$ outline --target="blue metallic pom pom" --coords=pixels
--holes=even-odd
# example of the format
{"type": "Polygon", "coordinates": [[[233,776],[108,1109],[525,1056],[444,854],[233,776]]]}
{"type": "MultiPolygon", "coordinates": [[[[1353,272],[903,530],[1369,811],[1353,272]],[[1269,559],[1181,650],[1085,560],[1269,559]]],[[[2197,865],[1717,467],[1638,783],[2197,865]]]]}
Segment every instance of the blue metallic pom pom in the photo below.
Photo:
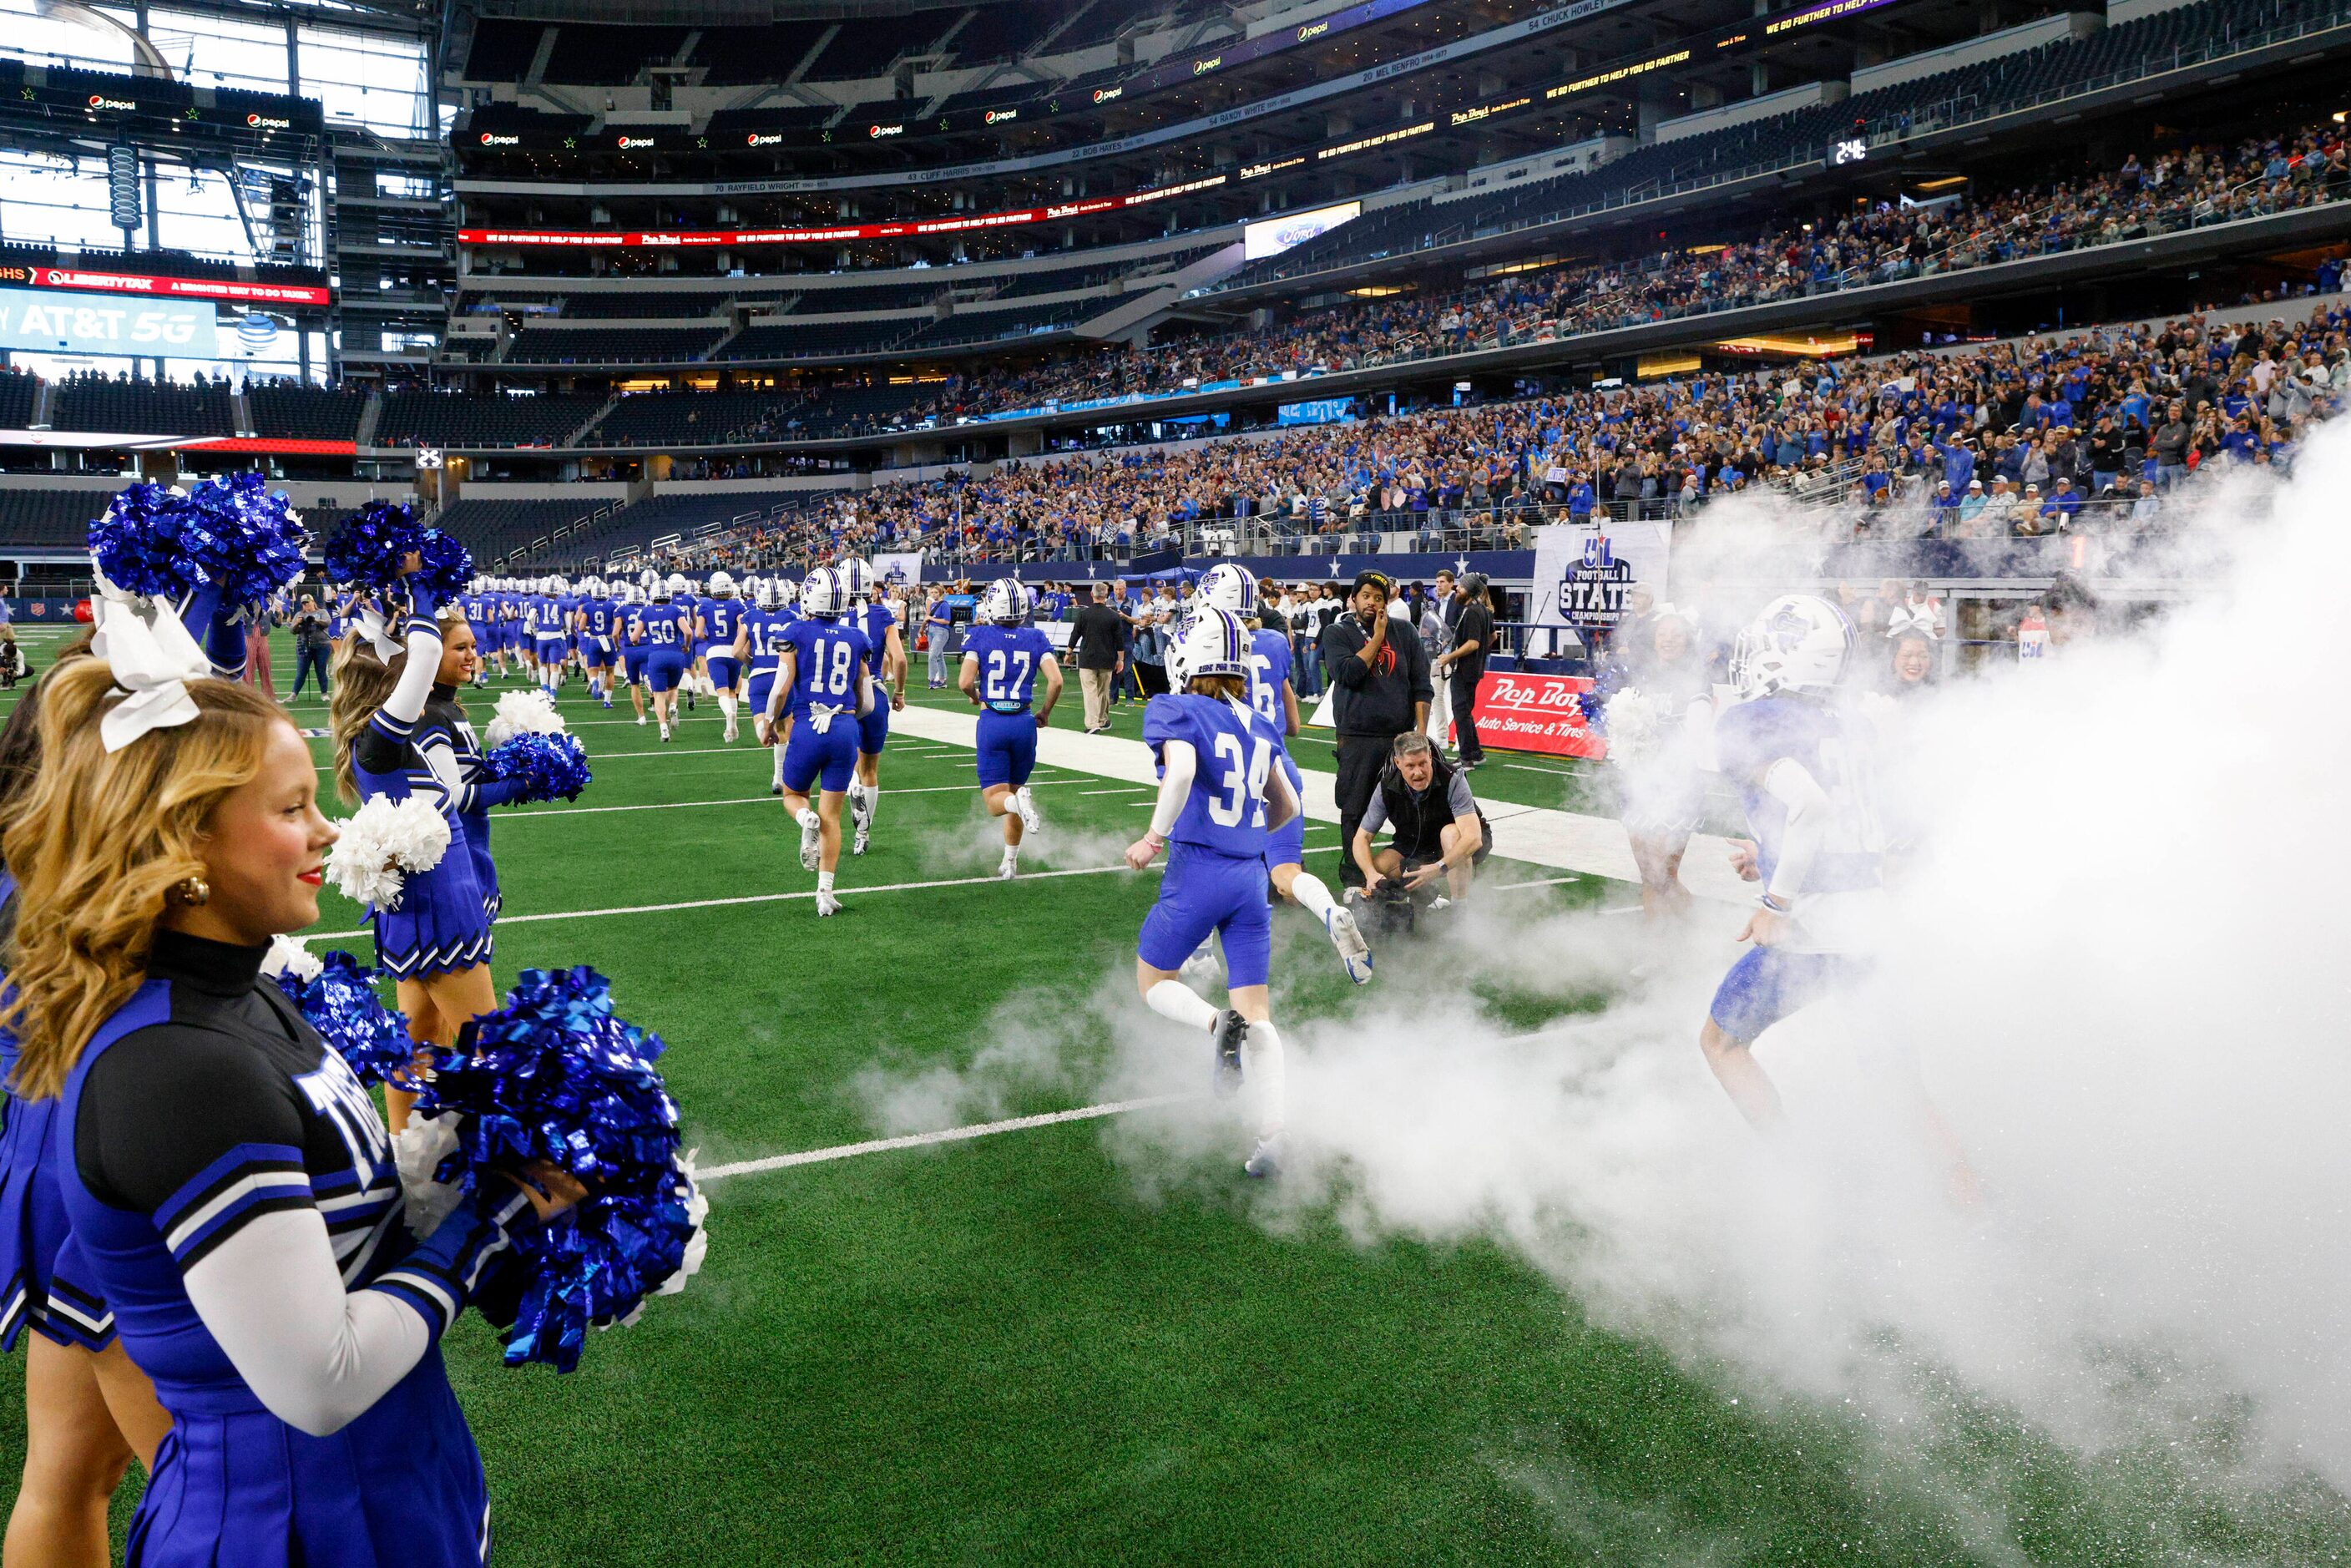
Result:
{"type": "Polygon", "coordinates": [[[558,1166],[585,1184],[590,1194],[563,1220],[517,1241],[517,1260],[528,1274],[515,1322],[507,1332],[505,1359],[510,1366],[542,1362],[567,1373],[576,1365],[588,1329],[626,1320],[648,1295],[684,1267],[696,1226],[694,1186],[679,1157],[679,1113],[653,1064],[664,1049],[662,1040],[614,1016],[605,977],[582,966],[568,971],[525,970],[501,1009],[467,1023],[454,1049],[434,1052],[432,1077],[417,1104],[420,1115],[460,1113],[460,1183],[467,1192],[496,1197],[506,1191],[502,1176],[543,1161],[558,1166]]]}
{"type": "Polygon", "coordinates": [[[427,584],[437,600],[444,603],[465,591],[474,574],[474,562],[469,550],[459,541],[437,529],[425,529],[423,534],[420,548],[423,560],[418,578],[427,584]]]}
{"type": "Polygon", "coordinates": [[[570,734],[526,733],[499,745],[483,757],[485,777],[496,780],[517,779],[524,782],[519,802],[575,799],[592,780],[580,741],[570,734]]]}
{"type": "Polygon", "coordinates": [[[121,490],[89,529],[88,545],[101,572],[120,589],[179,603],[201,593],[235,604],[261,600],[299,575],[309,537],[282,496],[268,493],[259,474],[246,473],[224,480],[205,480],[183,496],[159,485],[141,482],[121,490]]]}
{"type": "Polygon", "coordinates": [[[416,524],[408,505],[375,499],[365,504],[343,521],[329,538],[324,549],[324,566],[330,581],[381,590],[399,582],[403,556],[421,548],[423,531],[416,524]]]}
{"type": "Polygon", "coordinates": [[[363,966],[349,952],[334,948],[321,955],[322,972],[307,981],[290,974],[278,976],[277,983],[316,1030],[337,1051],[364,1084],[387,1082],[404,1089],[413,1088],[416,1049],[402,1014],[384,1007],[371,983],[376,972],[363,966]]]}

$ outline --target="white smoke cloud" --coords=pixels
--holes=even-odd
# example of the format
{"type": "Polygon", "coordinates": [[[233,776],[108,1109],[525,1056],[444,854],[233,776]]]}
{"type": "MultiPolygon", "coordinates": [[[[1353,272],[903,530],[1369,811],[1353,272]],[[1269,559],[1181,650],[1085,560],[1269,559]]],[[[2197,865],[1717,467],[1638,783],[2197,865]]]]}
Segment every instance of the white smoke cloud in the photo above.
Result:
{"type": "MultiPolygon", "coordinates": [[[[2351,849],[2335,826],[2351,769],[2337,622],[2351,574],[2351,431],[2330,429],[2311,444],[2292,486],[2213,485],[2169,551],[2187,601],[2134,634],[2071,644],[2049,660],[1957,683],[1902,718],[1900,783],[1931,831],[1897,893],[1873,977],[1767,1033],[1756,1054],[1785,1092],[1789,1126],[1758,1137],[1712,1083],[1695,1042],[1712,985],[1738,955],[1739,911],[1709,904],[1682,928],[1583,914],[1528,925],[1489,902],[1436,966],[1395,962],[1350,1019],[1290,1021],[1290,1168],[1251,1201],[1271,1227],[1332,1211],[1359,1237],[1499,1238],[1576,1296],[1599,1322],[1648,1339],[1752,1397],[1826,1406],[1876,1434],[1892,1482],[1930,1499],[1990,1560],[2023,1560],[1997,1487],[1935,1459],[1934,1442],[1959,1407],[2011,1411],[2020,1429],[2083,1455],[2152,1452],[2186,1483],[2231,1497],[2295,1472],[2351,1490],[2351,1034],[2342,956],[2351,849]],[[1499,1030],[1470,998],[1477,979],[1532,989],[1607,988],[1606,1010],[1524,1036],[1499,1030]],[[1966,1207],[1924,1118],[1930,1103],[1957,1134],[1984,1197],[1966,1207]]],[[[896,1100],[896,1113],[948,1116],[999,1071],[1100,1099],[1196,1086],[1206,1053],[1107,981],[1080,1036],[1113,1040],[1107,1058],[1038,1039],[896,1100]]],[[[1149,1193],[1229,1180],[1248,1137],[1241,1117],[1209,1104],[1106,1123],[1105,1143],[1149,1193]]],[[[1726,601],[1778,582],[1808,576],[1813,527],[1753,509],[1745,535],[1717,526],[1705,573],[1726,601]]],[[[2177,1499],[2149,1506],[2152,1545],[2184,1557],[2177,1499]]],[[[1573,1478],[1520,1477],[1531,1496],[1573,1499],[1573,1478]]]]}

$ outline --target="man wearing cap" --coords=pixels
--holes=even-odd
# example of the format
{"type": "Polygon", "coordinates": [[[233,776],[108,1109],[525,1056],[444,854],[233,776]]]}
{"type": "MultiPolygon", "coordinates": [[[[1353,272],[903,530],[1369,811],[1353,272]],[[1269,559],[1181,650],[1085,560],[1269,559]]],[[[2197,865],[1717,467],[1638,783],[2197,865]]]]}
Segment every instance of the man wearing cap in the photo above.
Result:
{"type": "Polygon", "coordinates": [[[1494,640],[1493,620],[1488,606],[1487,580],[1482,574],[1472,572],[1462,578],[1454,593],[1458,611],[1452,641],[1447,651],[1432,662],[1432,669],[1446,677],[1449,689],[1456,745],[1461,771],[1473,770],[1483,763],[1483,750],[1474,724],[1474,701],[1494,640]]]}
{"type": "MultiPolygon", "coordinates": [[[[1322,635],[1322,650],[1326,674],[1333,687],[1337,774],[1334,792],[1341,819],[1341,842],[1350,844],[1376,789],[1395,736],[1424,727],[1433,693],[1427,655],[1414,626],[1387,613],[1394,586],[1384,575],[1368,570],[1356,576],[1348,613],[1335,616],[1322,635]]],[[[1350,889],[1362,889],[1363,873],[1351,857],[1343,857],[1342,879],[1350,889]]]]}

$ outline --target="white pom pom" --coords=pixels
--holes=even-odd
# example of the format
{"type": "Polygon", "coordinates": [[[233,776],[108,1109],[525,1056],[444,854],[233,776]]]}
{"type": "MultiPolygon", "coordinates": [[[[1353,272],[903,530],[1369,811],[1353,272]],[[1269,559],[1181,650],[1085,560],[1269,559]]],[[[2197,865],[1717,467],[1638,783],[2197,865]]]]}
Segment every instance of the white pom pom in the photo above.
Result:
{"type": "Polygon", "coordinates": [[[493,749],[521,734],[553,734],[568,732],[568,722],[556,711],[551,695],[541,689],[505,693],[497,700],[493,718],[486,727],[484,737],[485,748],[493,749]]]}
{"type": "Polygon", "coordinates": [[[668,1295],[681,1292],[690,1278],[699,1271],[706,1256],[708,1242],[706,1225],[709,1201],[699,1185],[695,1167],[698,1153],[695,1149],[679,1157],[678,1166],[691,1190],[687,1212],[695,1228],[684,1249],[680,1268],[652,1292],[655,1295],[668,1295]]]}
{"type": "Polygon", "coordinates": [[[263,961],[262,972],[273,977],[307,981],[316,978],[323,970],[323,961],[309,952],[306,943],[299,938],[281,934],[274,936],[263,961]]]}
{"type": "Polygon", "coordinates": [[[419,1240],[430,1235],[462,1201],[463,1192],[458,1184],[435,1182],[434,1173],[443,1160],[458,1149],[458,1113],[449,1113],[429,1119],[412,1110],[407,1125],[392,1140],[395,1162],[405,1195],[404,1222],[419,1240]]]}
{"type": "Polygon", "coordinates": [[[406,873],[423,872],[437,865],[450,844],[450,826],[429,798],[413,795],[396,802],[381,796],[368,800],[342,824],[341,837],[329,853],[327,872],[340,891],[357,902],[386,909],[397,909],[406,873]]]}
{"type": "Polygon", "coordinates": [[[1608,760],[1631,764],[1654,743],[1662,717],[1658,704],[1635,688],[1625,688],[1608,700],[1604,707],[1604,727],[1608,760]]]}

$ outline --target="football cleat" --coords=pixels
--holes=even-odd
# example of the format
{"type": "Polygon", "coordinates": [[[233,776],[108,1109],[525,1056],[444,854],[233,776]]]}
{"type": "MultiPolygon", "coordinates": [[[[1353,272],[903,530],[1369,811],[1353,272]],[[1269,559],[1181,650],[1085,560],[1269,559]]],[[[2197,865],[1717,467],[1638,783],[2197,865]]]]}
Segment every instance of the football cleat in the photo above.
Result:
{"type": "Polygon", "coordinates": [[[1015,791],[1014,802],[1026,833],[1034,834],[1041,830],[1041,816],[1035,803],[1030,787],[1023,785],[1015,791]]]}
{"type": "Polygon", "coordinates": [[[802,825],[802,837],[799,858],[804,870],[813,873],[819,869],[820,854],[820,824],[811,823],[802,825]]]}
{"type": "Polygon", "coordinates": [[[673,739],[671,726],[665,722],[660,726],[660,738],[662,742],[667,743],[673,739]]]}
{"type": "Polygon", "coordinates": [[[1220,1015],[1215,1032],[1216,1056],[1212,1075],[1212,1087],[1217,1096],[1228,1097],[1238,1092],[1243,1077],[1241,1052],[1248,1030],[1248,1023],[1238,1011],[1228,1009],[1220,1015]]]}
{"type": "Polygon", "coordinates": [[[826,917],[840,913],[843,904],[831,891],[819,890],[815,899],[816,914],[820,917],[826,917]]]}
{"type": "Polygon", "coordinates": [[[1244,1173],[1251,1178],[1269,1179],[1279,1176],[1282,1162],[1281,1138],[1278,1135],[1259,1140],[1244,1166],[1244,1173]]]}
{"type": "Polygon", "coordinates": [[[1008,854],[1001,859],[997,875],[1000,880],[1014,880],[1018,873],[1018,861],[1016,856],[1008,854]]]}
{"type": "Polygon", "coordinates": [[[1216,971],[1216,952],[1213,938],[1204,941],[1179,967],[1179,975],[1188,982],[1196,985],[1213,980],[1216,971]]]}
{"type": "Polygon", "coordinates": [[[726,723],[723,731],[722,737],[723,742],[731,744],[738,738],[738,731],[737,723],[731,720],[726,723]]]}
{"type": "Polygon", "coordinates": [[[1334,907],[1327,917],[1326,925],[1345,972],[1353,982],[1361,986],[1372,979],[1374,962],[1371,951],[1352,913],[1343,907],[1334,907]]]}
{"type": "Polygon", "coordinates": [[[648,717],[643,714],[639,714],[634,721],[638,727],[645,727],[649,722],[648,717]]]}
{"type": "Polygon", "coordinates": [[[852,839],[852,855],[862,855],[867,852],[870,843],[870,824],[864,821],[861,821],[856,823],[852,839]]]}

